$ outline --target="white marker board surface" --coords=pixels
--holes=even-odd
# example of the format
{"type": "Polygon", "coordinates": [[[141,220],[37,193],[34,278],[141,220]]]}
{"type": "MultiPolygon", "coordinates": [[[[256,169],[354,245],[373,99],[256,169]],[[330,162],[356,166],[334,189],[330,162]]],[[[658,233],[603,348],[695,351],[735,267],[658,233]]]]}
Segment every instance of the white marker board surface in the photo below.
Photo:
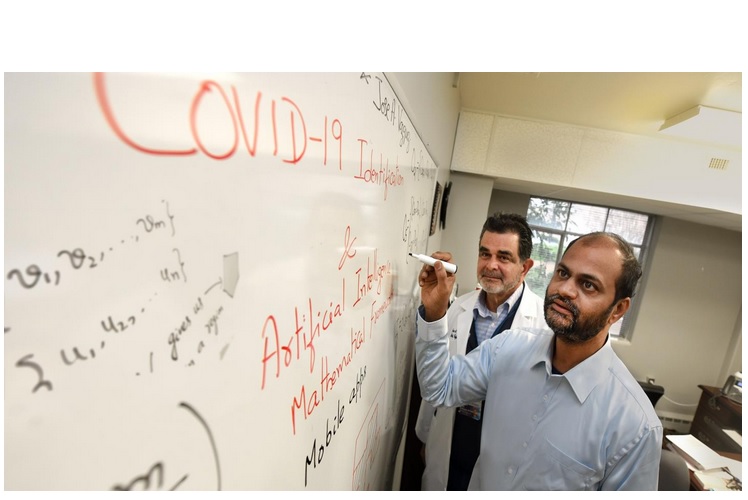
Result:
{"type": "Polygon", "coordinates": [[[436,176],[435,165],[384,74],[43,74],[5,74],[5,490],[387,490],[392,486],[396,453],[403,433],[412,369],[414,314],[418,301],[417,274],[422,264],[406,255],[426,250],[436,176]]]}

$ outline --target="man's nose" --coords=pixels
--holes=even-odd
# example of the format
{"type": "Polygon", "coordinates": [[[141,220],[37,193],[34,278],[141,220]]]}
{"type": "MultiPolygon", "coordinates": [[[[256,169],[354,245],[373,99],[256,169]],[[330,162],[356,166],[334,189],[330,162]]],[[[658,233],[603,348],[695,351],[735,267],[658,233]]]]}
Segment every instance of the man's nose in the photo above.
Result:
{"type": "Polygon", "coordinates": [[[571,279],[567,279],[560,282],[556,290],[557,293],[563,297],[568,298],[576,298],[577,290],[573,280],[571,279]]]}
{"type": "Polygon", "coordinates": [[[489,261],[489,264],[488,264],[491,269],[497,269],[501,266],[499,266],[500,262],[499,258],[495,256],[492,256],[489,261]]]}

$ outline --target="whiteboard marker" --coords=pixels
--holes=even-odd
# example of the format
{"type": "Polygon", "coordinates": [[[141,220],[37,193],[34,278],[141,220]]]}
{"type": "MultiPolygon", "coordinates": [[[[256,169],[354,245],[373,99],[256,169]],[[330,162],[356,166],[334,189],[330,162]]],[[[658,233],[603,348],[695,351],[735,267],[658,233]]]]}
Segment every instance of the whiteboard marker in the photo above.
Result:
{"type": "MultiPolygon", "coordinates": [[[[409,255],[417,259],[423,263],[429,265],[433,266],[438,260],[425,255],[409,253],[409,255]]],[[[447,272],[454,274],[457,272],[457,265],[439,260],[442,264],[447,272]]]]}

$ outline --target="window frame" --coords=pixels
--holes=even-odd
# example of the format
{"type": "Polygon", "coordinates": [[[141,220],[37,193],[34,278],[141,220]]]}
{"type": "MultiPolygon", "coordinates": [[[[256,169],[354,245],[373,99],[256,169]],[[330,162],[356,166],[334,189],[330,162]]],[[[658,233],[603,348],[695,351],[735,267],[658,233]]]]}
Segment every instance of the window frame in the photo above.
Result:
{"type": "Polygon", "coordinates": [[[630,308],[621,320],[619,333],[610,333],[611,339],[618,341],[631,341],[633,337],[633,328],[640,309],[640,299],[644,286],[644,277],[647,273],[650,252],[657,219],[656,215],[620,207],[568,200],[557,198],[541,196],[530,196],[527,211],[528,223],[534,234],[538,231],[559,236],[559,241],[554,268],[558,265],[564,250],[571,241],[586,233],[579,233],[568,229],[571,211],[574,204],[606,209],[605,220],[602,227],[607,226],[611,210],[617,210],[647,217],[647,222],[641,244],[628,243],[639,250],[638,259],[642,268],[642,276],[635,291],[630,308]],[[564,203],[568,204],[562,229],[541,226],[530,222],[529,217],[533,199],[564,203]]]}

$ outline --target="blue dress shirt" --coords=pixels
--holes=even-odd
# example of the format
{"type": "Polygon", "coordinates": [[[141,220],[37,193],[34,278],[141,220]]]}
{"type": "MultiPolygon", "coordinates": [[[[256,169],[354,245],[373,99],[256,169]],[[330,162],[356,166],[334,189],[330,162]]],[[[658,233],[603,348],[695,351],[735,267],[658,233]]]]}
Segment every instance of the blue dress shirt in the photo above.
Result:
{"type": "Polygon", "coordinates": [[[493,335],[496,329],[504,320],[507,316],[510,310],[522,296],[525,286],[523,282],[505,302],[500,305],[495,313],[486,306],[486,291],[481,291],[473,312],[475,324],[475,331],[478,344],[482,343],[493,335]]]}
{"type": "Polygon", "coordinates": [[[470,489],[499,490],[656,490],[662,441],[662,426],[647,396],[613,350],[609,339],[599,351],[564,374],[552,374],[553,333],[549,330],[509,330],[483,343],[466,356],[449,356],[446,317],[430,324],[417,314],[416,361],[422,397],[434,406],[456,406],[485,399],[481,451],[471,479],[470,489]]]}

